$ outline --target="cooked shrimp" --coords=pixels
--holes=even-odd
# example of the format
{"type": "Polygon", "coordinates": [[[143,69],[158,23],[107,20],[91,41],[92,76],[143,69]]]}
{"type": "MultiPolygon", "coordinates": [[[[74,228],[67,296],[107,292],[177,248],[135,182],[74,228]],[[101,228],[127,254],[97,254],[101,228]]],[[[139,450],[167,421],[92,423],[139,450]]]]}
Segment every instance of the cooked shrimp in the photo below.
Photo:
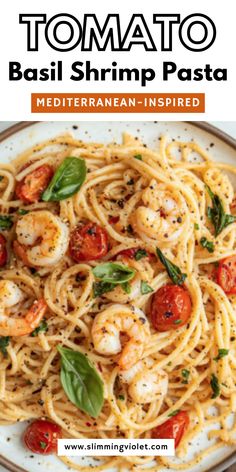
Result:
{"type": "Polygon", "coordinates": [[[135,279],[130,282],[130,293],[126,293],[123,288],[119,285],[115,286],[115,288],[109,292],[105,293],[104,297],[113,302],[129,303],[130,302],[139,296],[140,296],[140,289],[141,279],[138,275],[135,279]]]}
{"type": "Polygon", "coordinates": [[[145,206],[141,205],[134,212],[132,216],[132,224],[141,237],[143,233],[148,237],[160,241],[166,242],[166,236],[168,233],[168,242],[177,240],[184,230],[185,224],[185,216],[187,213],[187,207],[184,199],[180,193],[173,195],[166,185],[162,184],[158,184],[154,179],[149,183],[149,187],[145,189],[142,195],[142,201],[145,206]]]}
{"type": "Polygon", "coordinates": [[[111,291],[104,294],[104,297],[111,301],[115,303],[119,302],[122,303],[129,303],[136,299],[142,295],[141,290],[141,280],[145,281],[150,284],[154,276],[154,272],[151,266],[148,262],[143,259],[140,261],[133,260],[126,256],[122,255],[118,255],[117,261],[136,270],[136,274],[134,278],[129,282],[130,292],[127,294],[121,285],[116,285],[111,291]]]}
{"type": "Polygon", "coordinates": [[[155,369],[155,365],[152,359],[147,358],[140,361],[131,367],[131,369],[124,371],[120,374],[120,380],[124,382],[129,384],[128,392],[130,396],[135,402],[140,403],[146,403],[154,401],[163,399],[167,393],[168,387],[168,376],[163,370],[159,369],[160,370],[155,369]]]}
{"type": "Polygon", "coordinates": [[[23,299],[23,293],[15,283],[9,280],[1,280],[0,283],[0,336],[23,336],[29,334],[37,327],[44,315],[46,311],[47,307],[45,300],[41,299],[35,302],[28,311],[25,316],[14,318],[10,313],[10,308],[14,307],[18,303],[23,299]]]}
{"type": "MultiPolygon", "coordinates": [[[[60,260],[66,253],[69,241],[69,230],[65,223],[63,223],[59,217],[46,210],[39,211],[33,211],[21,217],[18,221],[16,227],[16,231],[18,242],[18,246],[21,245],[25,251],[25,260],[28,260],[28,265],[39,267],[52,266],[59,262],[60,260]]],[[[18,249],[18,254],[21,254],[18,249]]]]}
{"type": "Polygon", "coordinates": [[[101,354],[110,355],[121,353],[118,362],[119,367],[122,369],[128,369],[134,365],[141,357],[146,343],[150,335],[149,324],[145,314],[139,309],[132,306],[117,304],[115,304],[96,316],[92,328],[92,336],[95,349],[101,354]],[[123,348],[120,338],[121,333],[127,334],[128,339],[123,348]]]}

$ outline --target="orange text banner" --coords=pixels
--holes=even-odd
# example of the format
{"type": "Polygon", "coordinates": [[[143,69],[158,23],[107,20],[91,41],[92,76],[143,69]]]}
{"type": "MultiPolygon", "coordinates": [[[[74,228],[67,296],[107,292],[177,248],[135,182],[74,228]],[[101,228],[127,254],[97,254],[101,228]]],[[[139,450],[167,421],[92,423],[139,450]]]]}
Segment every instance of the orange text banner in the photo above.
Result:
{"type": "Polygon", "coordinates": [[[31,112],[34,113],[205,113],[205,93],[199,93],[124,93],[57,93],[31,93],[31,112]]]}

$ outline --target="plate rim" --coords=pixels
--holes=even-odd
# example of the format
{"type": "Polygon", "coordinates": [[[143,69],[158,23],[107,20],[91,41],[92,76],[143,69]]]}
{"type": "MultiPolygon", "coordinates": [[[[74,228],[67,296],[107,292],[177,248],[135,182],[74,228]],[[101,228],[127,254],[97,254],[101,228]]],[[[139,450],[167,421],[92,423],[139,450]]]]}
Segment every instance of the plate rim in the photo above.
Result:
{"type": "MultiPolygon", "coordinates": [[[[183,123],[187,123],[197,128],[209,133],[222,141],[226,144],[230,146],[234,150],[236,150],[236,140],[225,132],[221,130],[215,126],[207,122],[203,121],[182,121],[183,123]]],[[[48,121],[21,121],[15,124],[0,132],[0,143],[12,136],[14,134],[26,128],[39,123],[44,123],[48,121]]],[[[235,463],[236,463],[236,452],[233,452],[230,456],[216,465],[207,470],[207,472],[222,472],[235,463]]],[[[8,459],[2,455],[0,455],[0,465],[4,466],[8,471],[13,472],[30,472],[25,469],[19,466],[8,459]]],[[[136,121],[134,120],[113,120],[118,122],[127,121],[136,121]]],[[[73,121],[75,120],[65,120],[65,122],[73,121]]],[[[87,121],[85,120],[81,120],[82,122],[87,121]]],[[[153,120],[146,120],[151,122],[153,120]]],[[[175,120],[179,123],[181,121],[175,120]]]]}

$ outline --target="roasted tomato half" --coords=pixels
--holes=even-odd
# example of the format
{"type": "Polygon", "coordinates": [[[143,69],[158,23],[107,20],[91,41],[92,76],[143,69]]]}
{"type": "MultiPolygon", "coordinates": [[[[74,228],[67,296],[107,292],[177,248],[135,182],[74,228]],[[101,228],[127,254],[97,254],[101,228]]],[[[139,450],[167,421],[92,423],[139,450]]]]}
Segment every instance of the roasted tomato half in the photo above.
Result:
{"type": "Polygon", "coordinates": [[[31,423],[27,428],[23,436],[24,442],[28,449],[34,453],[41,454],[51,454],[57,452],[57,441],[61,436],[61,427],[56,424],[49,421],[43,420],[36,420],[31,423]]]}
{"type": "Polygon", "coordinates": [[[82,226],[75,228],[71,234],[69,248],[70,254],[72,258],[75,262],[86,261],[90,261],[100,259],[106,255],[108,251],[108,236],[106,230],[101,227],[95,223],[90,222],[82,226]]]}
{"type": "Polygon", "coordinates": [[[222,288],[226,294],[236,294],[236,256],[231,256],[221,261],[220,261],[219,265],[216,271],[216,280],[217,282],[222,288]]]}
{"type": "Polygon", "coordinates": [[[152,439],[175,439],[175,448],[178,446],[183,436],[189,425],[189,417],[187,411],[180,411],[180,412],[159,426],[158,426],[152,430],[152,439]]]}
{"type": "Polygon", "coordinates": [[[191,299],[189,293],[186,289],[181,286],[168,284],[162,287],[153,295],[151,303],[151,308],[150,312],[152,325],[158,331],[165,331],[173,329],[177,329],[187,323],[188,320],[191,314],[191,307],[192,309],[191,299]]]}

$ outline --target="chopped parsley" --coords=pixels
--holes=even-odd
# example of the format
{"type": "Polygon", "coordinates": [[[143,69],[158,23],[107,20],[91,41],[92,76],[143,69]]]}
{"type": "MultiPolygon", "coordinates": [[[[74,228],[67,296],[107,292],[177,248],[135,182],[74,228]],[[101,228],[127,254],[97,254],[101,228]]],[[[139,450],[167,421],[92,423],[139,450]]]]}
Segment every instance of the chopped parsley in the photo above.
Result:
{"type": "Polygon", "coordinates": [[[150,293],[154,291],[150,285],[148,285],[146,281],[141,280],[141,294],[144,295],[150,293]]]}
{"type": "Polygon", "coordinates": [[[1,336],[0,339],[0,350],[4,356],[5,358],[7,355],[7,351],[6,349],[9,344],[10,340],[10,337],[9,336],[3,337],[5,336],[1,336]]]}
{"type": "Polygon", "coordinates": [[[134,256],[136,261],[138,261],[143,258],[147,256],[147,251],[143,249],[138,249],[134,256]]]}
{"type": "Polygon", "coordinates": [[[43,450],[47,447],[47,443],[43,441],[40,441],[40,446],[42,450],[43,448],[43,450]]]}
{"type": "Polygon", "coordinates": [[[44,318],[37,327],[31,334],[32,338],[33,337],[37,336],[40,332],[46,332],[48,329],[48,325],[46,320],[44,318]]]}
{"type": "Polygon", "coordinates": [[[177,415],[180,411],[178,408],[177,410],[173,410],[169,415],[168,413],[168,417],[172,417],[177,415]]]}
{"type": "Polygon", "coordinates": [[[0,229],[2,230],[6,230],[11,229],[11,228],[13,225],[12,217],[9,215],[0,215],[0,229]]]}
{"type": "Polygon", "coordinates": [[[214,243],[212,241],[208,241],[206,237],[202,237],[200,240],[200,244],[201,244],[203,248],[208,249],[206,250],[210,253],[213,253],[214,251],[214,243]]]}
{"type": "Polygon", "coordinates": [[[28,210],[21,208],[17,210],[19,211],[17,213],[20,215],[25,215],[30,212],[28,211],[30,210],[28,210]]]}
{"type": "Polygon", "coordinates": [[[225,349],[223,348],[218,350],[218,355],[213,359],[216,361],[217,361],[228,355],[229,351],[229,349],[225,349]]]}
{"type": "Polygon", "coordinates": [[[194,224],[194,228],[195,230],[199,230],[200,229],[199,224],[195,223],[194,224]]]}
{"type": "Polygon", "coordinates": [[[184,384],[188,384],[188,380],[190,375],[190,371],[186,369],[182,369],[181,374],[183,378],[182,383],[184,384]]]}
{"type": "Polygon", "coordinates": [[[134,158],[138,160],[141,160],[142,162],[142,155],[141,154],[138,154],[134,155],[134,158]]]}
{"type": "Polygon", "coordinates": [[[220,394],[220,388],[218,378],[214,375],[216,374],[212,374],[210,383],[211,387],[213,393],[211,398],[213,399],[217,398],[220,394]]]}

